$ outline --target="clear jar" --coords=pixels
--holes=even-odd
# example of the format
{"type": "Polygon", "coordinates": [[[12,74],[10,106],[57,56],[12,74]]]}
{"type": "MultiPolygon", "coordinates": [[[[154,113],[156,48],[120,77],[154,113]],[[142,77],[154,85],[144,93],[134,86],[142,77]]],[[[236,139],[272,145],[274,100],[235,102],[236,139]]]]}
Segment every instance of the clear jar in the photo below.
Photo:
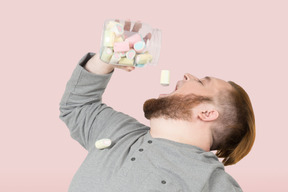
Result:
{"type": "Polygon", "coordinates": [[[150,27],[149,25],[144,23],[131,21],[131,25],[129,31],[124,30],[125,20],[107,19],[104,24],[101,38],[100,55],[100,59],[104,62],[115,65],[128,66],[143,67],[147,65],[157,65],[160,54],[161,44],[161,31],[158,29],[150,27]],[[132,31],[135,24],[142,27],[137,31],[132,31]]]}

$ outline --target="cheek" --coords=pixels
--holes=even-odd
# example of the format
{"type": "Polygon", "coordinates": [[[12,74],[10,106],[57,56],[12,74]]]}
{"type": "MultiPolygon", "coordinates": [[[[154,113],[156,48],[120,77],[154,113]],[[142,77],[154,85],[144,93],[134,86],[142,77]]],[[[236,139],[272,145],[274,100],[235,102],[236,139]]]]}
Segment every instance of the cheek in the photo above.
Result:
{"type": "Polygon", "coordinates": [[[191,94],[206,96],[213,96],[213,92],[207,88],[203,87],[202,85],[198,85],[194,83],[192,84],[186,84],[179,88],[175,93],[186,95],[191,94]]]}
{"type": "Polygon", "coordinates": [[[175,92],[175,93],[184,95],[193,94],[198,94],[196,92],[191,90],[192,89],[180,89],[175,92]]]}
{"type": "Polygon", "coordinates": [[[188,84],[186,84],[179,88],[176,92],[187,95],[188,94],[197,94],[195,95],[203,94],[203,90],[204,92],[203,88],[200,87],[194,84],[191,85],[187,83],[188,84]]]}

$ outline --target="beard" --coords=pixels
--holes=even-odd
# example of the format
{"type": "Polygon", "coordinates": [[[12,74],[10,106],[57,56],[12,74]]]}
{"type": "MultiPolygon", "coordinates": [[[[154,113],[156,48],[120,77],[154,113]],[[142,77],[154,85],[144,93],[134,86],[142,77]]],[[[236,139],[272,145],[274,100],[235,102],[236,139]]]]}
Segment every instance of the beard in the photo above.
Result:
{"type": "Polygon", "coordinates": [[[174,94],[176,95],[173,95],[156,99],[154,98],[146,100],[143,106],[143,110],[146,118],[149,120],[153,118],[159,118],[161,117],[165,119],[183,120],[190,121],[193,119],[192,116],[193,115],[192,111],[193,107],[194,107],[201,103],[206,102],[212,101],[212,99],[208,97],[200,96],[194,94],[184,95],[180,95],[174,94]]]}

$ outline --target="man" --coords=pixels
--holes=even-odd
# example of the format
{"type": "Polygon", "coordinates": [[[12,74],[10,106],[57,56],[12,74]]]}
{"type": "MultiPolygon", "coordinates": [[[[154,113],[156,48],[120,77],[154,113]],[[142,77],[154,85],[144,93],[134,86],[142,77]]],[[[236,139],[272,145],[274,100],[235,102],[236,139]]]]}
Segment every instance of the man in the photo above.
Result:
{"type": "MultiPolygon", "coordinates": [[[[166,95],[161,95],[156,99],[150,99],[145,102],[143,108],[146,118],[150,120],[150,127],[143,125],[133,118],[125,114],[114,110],[102,102],[102,95],[114,71],[115,66],[104,63],[99,59],[99,54],[88,53],[80,61],[67,84],[66,89],[60,104],[60,117],[67,125],[73,138],[79,142],[88,152],[87,157],[73,178],[69,188],[70,192],[98,191],[117,192],[128,192],[167,191],[172,192],[213,191],[242,191],[238,184],[224,169],[224,165],[233,165],[249,153],[254,142],[255,136],[255,123],[253,109],[248,96],[242,88],[233,82],[228,82],[212,77],[207,77],[199,79],[187,73],[177,84],[174,92],[166,95]],[[104,138],[108,138],[113,142],[110,147],[100,150],[95,147],[95,142],[104,138]],[[223,158],[223,163],[219,162],[217,156],[223,158]],[[210,151],[217,150],[216,155],[210,151]]],[[[135,67],[119,67],[117,67],[131,72],[135,67]]]]}

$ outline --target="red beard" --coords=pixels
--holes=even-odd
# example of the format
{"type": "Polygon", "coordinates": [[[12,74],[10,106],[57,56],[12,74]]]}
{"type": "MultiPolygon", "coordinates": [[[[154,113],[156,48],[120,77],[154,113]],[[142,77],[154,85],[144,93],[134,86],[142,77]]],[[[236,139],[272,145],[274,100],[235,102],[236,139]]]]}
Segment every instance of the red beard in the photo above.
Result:
{"type": "Polygon", "coordinates": [[[157,99],[153,98],[145,101],[144,105],[143,106],[143,110],[146,118],[149,119],[162,117],[166,119],[182,120],[191,121],[192,119],[192,109],[197,105],[203,102],[213,101],[212,100],[212,99],[208,97],[200,96],[194,94],[184,95],[178,95],[174,95],[160,98],[157,99]]]}

